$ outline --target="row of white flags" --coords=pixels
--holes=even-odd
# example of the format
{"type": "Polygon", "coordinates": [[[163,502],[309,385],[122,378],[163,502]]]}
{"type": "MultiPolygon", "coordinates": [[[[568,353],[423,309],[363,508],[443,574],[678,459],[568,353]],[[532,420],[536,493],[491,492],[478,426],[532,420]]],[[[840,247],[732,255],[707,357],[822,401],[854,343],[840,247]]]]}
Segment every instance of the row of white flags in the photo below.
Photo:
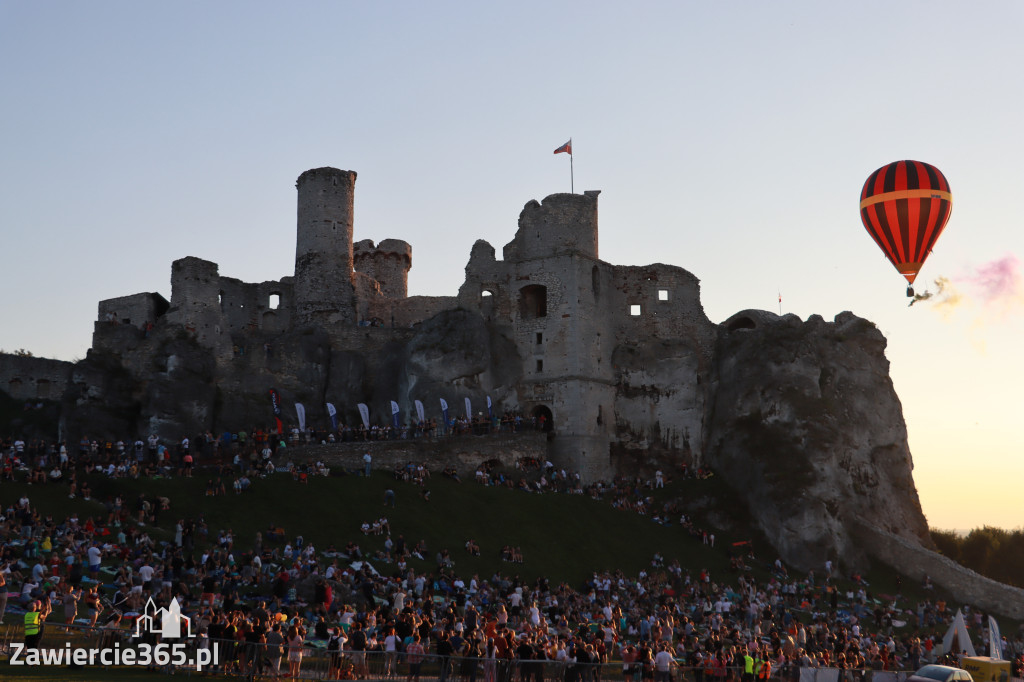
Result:
{"type": "MultiPolygon", "coordinates": [[[[305,431],[306,425],[306,413],[304,405],[296,402],[295,407],[300,431],[305,431]]],[[[368,404],[358,402],[357,407],[362,422],[365,428],[370,428],[368,404]]],[[[400,405],[394,400],[390,401],[392,420],[392,424],[395,428],[399,427],[400,405]]],[[[326,403],[326,409],[332,425],[332,430],[337,430],[337,410],[332,403],[326,403]]],[[[414,400],[414,405],[418,421],[426,421],[424,404],[419,400],[414,400]]],[[[449,422],[449,406],[446,400],[441,397],[440,402],[444,424],[449,422]]],[[[465,397],[464,403],[466,418],[472,420],[473,416],[471,398],[465,397]]],[[[489,418],[492,414],[492,399],[487,395],[486,402],[489,418]]]]}

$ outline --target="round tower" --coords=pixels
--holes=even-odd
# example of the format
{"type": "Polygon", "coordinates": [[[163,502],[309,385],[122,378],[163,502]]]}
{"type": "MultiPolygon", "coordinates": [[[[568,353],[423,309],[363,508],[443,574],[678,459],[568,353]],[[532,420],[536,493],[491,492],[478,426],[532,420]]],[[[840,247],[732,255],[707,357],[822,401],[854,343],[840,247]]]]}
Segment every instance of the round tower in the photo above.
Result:
{"type": "Polygon", "coordinates": [[[355,172],[326,167],[304,171],[295,183],[298,191],[297,216],[297,241],[295,267],[294,300],[295,312],[300,323],[314,323],[325,325],[336,322],[355,322],[352,279],[353,265],[353,217],[355,172]]]}
{"type": "Polygon", "coordinates": [[[408,272],[411,267],[411,245],[403,240],[385,239],[376,248],[371,240],[363,240],[356,244],[354,250],[354,271],[365,274],[377,281],[384,296],[396,300],[407,299],[408,283],[408,272]]]}

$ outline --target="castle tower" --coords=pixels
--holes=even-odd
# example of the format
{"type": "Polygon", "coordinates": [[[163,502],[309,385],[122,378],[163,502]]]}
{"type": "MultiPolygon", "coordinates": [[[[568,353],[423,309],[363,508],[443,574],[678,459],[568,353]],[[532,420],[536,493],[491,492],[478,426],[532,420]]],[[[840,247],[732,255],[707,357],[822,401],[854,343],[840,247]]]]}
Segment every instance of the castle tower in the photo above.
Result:
{"type": "Polygon", "coordinates": [[[339,323],[355,323],[354,292],[352,283],[353,263],[353,216],[355,172],[325,167],[306,171],[299,176],[296,185],[298,192],[297,215],[297,239],[294,288],[294,300],[296,319],[301,324],[316,324],[326,327],[339,323]]]}
{"type": "Polygon", "coordinates": [[[214,349],[220,357],[231,357],[231,342],[221,307],[221,288],[218,264],[194,257],[186,257],[173,262],[171,279],[172,291],[170,306],[165,314],[169,324],[182,326],[196,338],[200,345],[214,349]]]}
{"type": "Polygon", "coordinates": [[[382,295],[398,301],[407,298],[408,284],[408,273],[411,266],[411,245],[404,241],[395,239],[385,239],[376,248],[372,240],[362,240],[354,245],[354,268],[356,272],[365,274],[378,282],[382,295]]]}
{"type": "Polygon", "coordinates": [[[554,194],[545,198],[543,204],[534,200],[526,204],[519,218],[519,227],[514,241],[504,247],[505,260],[544,258],[559,254],[572,253],[596,260],[598,256],[598,196],[601,191],[586,191],[582,194],[554,194]]]}

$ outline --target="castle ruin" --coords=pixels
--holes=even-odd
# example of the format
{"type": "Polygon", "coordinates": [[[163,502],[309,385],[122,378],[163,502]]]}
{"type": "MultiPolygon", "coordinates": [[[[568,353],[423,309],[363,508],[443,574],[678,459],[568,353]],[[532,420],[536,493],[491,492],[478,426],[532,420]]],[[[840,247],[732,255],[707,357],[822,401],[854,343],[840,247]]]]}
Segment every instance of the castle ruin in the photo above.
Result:
{"type": "MultiPolygon", "coordinates": [[[[598,191],[551,195],[542,202],[530,201],[520,214],[518,230],[498,260],[493,246],[482,240],[473,245],[464,281],[455,297],[408,296],[408,273],[412,265],[412,246],[396,239],[354,241],[353,207],[356,172],[319,167],[298,176],[297,234],[294,277],[251,284],[221,275],[216,263],[189,256],[172,263],[171,302],[151,292],[100,301],[92,349],[124,357],[140,369],[146,366],[146,344],[134,332],[170,328],[183,330],[215,357],[217,375],[229,375],[241,349],[256,355],[265,344],[277,347],[281,337],[307,327],[327,334],[331,351],[361,352],[406,337],[422,323],[446,311],[470,311],[507,336],[515,346],[513,380],[506,384],[480,383],[472,401],[493,397],[497,408],[544,416],[553,460],[593,478],[610,475],[612,450],[659,448],[699,459],[707,377],[716,330],[701,308],[698,279],[681,268],[659,264],[641,267],[614,266],[598,258],[598,191]],[[672,368],[673,387],[650,402],[650,387],[657,383],[654,364],[623,372],[623,359],[652,337],[687,349],[672,355],[683,364],[672,368]],[[617,422],[631,424],[622,435],[617,422]],[[650,424],[637,429],[640,418],[650,424]]],[[[412,401],[419,398],[436,412],[437,398],[458,395],[419,395],[393,388],[404,415],[413,414],[412,401]]],[[[325,419],[323,402],[340,402],[325,385],[323,399],[306,402],[313,418],[325,419]]],[[[354,404],[345,404],[346,417],[354,421],[354,404]]]]}
{"type": "Polygon", "coordinates": [[[422,401],[428,417],[440,420],[442,398],[458,413],[467,398],[480,413],[490,398],[498,415],[507,410],[544,418],[543,456],[588,480],[707,465],[737,490],[783,558],[798,566],[819,565],[828,556],[855,563],[863,557],[862,528],[928,548],[928,530],[914,486],[906,428],[885,360],[885,339],[873,324],[845,311],[830,321],[747,309],[716,325],[703,312],[698,278],[674,265],[617,266],[599,258],[598,191],[555,195],[524,205],[516,231],[500,254],[485,240],[473,244],[461,286],[454,296],[409,296],[407,276],[413,264],[411,244],[393,239],[356,241],[353,213],[356,172],[319,167],[298,176],[295,273],[280,279],[249,284],[220,274],[218,264],[194,257],[177,260],[171,266],[171,297],[143,292],[100,302],[90,352],[78,363],[0,355],[0,388],[15,398],[59,400],[64,438],[158,434],[169,441],[204,432],[247,429],[272,423],[269,388],[277,389],[286,422],[297,423],[295,403],[304,404],[308,425],[327,426],[327,402],[336,406],[342,423],[359,423],[358,403],[368,404],[373,422],[390,423],[392,400],[400,406],[402,422],[415,420],[415,401],[422,401]]]}

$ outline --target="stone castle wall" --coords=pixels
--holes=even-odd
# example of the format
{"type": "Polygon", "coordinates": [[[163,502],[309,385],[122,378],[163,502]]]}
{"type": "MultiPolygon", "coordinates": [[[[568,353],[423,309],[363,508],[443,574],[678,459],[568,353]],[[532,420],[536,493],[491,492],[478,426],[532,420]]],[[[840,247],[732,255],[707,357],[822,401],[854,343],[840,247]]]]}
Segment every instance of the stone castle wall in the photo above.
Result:
{"type": "Polygon", "coordinates": [[[171,304],[165,316],[168,325],[179,325],[196,338],[200,345],[214,349],[219,356],[229,356],[231,352],[231,341],[226,318],[222,312],[221,299],[221,280],[216,263],[193,257],[188,257],[175,261],[172,265],[172,289],[171,304]]]}
{"type": "Polygon", "coordinates": [[[290,281],[271,281],[259,283],[246,283],[233,278],[219,277],[220,308],[227,330],[233,333],[261,330],[268,333],[282,333],[291,328],[294,299],[293,287],[290,281]]]}
{"type": "Polygon", "coordinates": [[[394,239],[383,240],[376,248],[372,240],[366,239],[354,244],[353,266],[357,273],[364,273],[377,282],[382,295],[390,299],[397,300],[406,299],[408,291],[408,272],[411,267],[412,257],[412,247],[405,241],[394,239]]]}
{"type": "Polygon", "coordinates": [[[0,353],[0,389],[16,400],[59,400],[67,389],[70,382],[74,363],[51,359],[0,353]]]}
{"type": "Polygon", "coordinates": [[[543,204],[534,200],[527,203],[519,216],[519,227],[514,240],[505,246],[503,256],[505,260],[514,261],[535,258],[546,258],[554,254],[575,253],[592,258],[598,258],[598,199],[599,191],[587,191],[582,194],[556,194],[546,197],[543,204]]]}
{"type": "Polygon", "coordinates": [[[164,314],[169,307],[169,303],[159,293],[141,293],[102,301],[98,304],[98,321],[132,325],[137,328],[143,328],[149,324],[154,324],[158,318],[164,314]]]}
{"type": "Polygon", "coordinates": [[[301,446],[290,450],[287,456],[297,461],[322,460],[331,467],[340,467],[347,471],[358,472],[364,470],[363,454],[371,453],[374,475],[389,476],[394,469],[409,462],[425,464],[434,476],[439,476],[445,467],[453,466],[465,481],[471,477],[479,465],[488,461],[496,461],[506,468],[513,468],[518,459],[533,458],[543,462],[546,457],[546,438],[543,433],[523,432],[518,434],[478,436],[462,436],[433,439],[417,439],[378,441],[301,446]]]}

